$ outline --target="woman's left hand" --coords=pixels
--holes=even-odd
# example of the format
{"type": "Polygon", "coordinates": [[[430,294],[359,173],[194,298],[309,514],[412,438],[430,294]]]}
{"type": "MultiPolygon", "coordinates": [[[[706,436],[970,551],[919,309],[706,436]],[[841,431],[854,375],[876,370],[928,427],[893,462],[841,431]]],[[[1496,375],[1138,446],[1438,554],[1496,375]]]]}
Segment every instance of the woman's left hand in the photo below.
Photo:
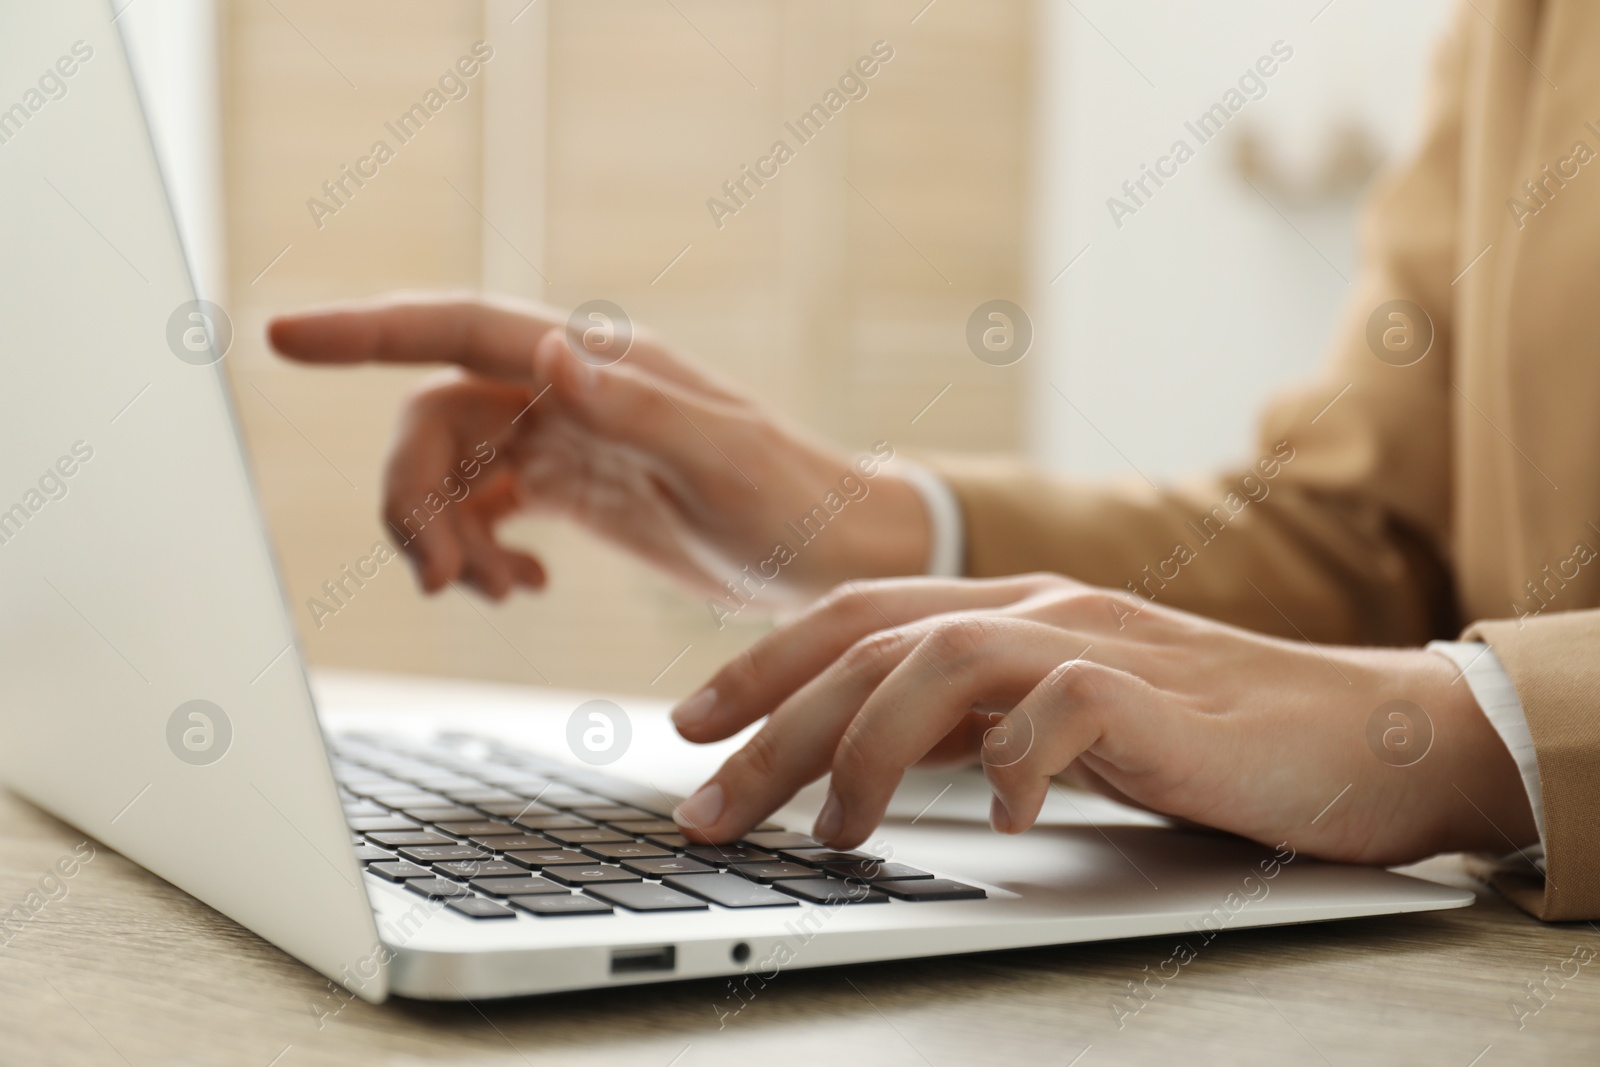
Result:
{"type": "Polygon", "coordinates": [[[765,724],[676,814],[689,836],[712,842],[734,841],[823,774],[832,773],[829,794],[812,834],[835,848],[855,847],[879,824],[905,769],[918,763],[981,761],[994,793],[991,822],[1001,832],[1018,833],[1034,825],[1055,775],[1150,810],[1328,859],[1391,865],[1446,851],[1508,850],[1537,840],[1530,807],[1513,759],[1450,661],[1430,651],[1335,648],[1275,639],[1054,575],[1033,575],[993,580],[900,579],[846,584],[742,653],[673,712],[680,734],[697,743],[725,739],[764,716],[765,724]]]}

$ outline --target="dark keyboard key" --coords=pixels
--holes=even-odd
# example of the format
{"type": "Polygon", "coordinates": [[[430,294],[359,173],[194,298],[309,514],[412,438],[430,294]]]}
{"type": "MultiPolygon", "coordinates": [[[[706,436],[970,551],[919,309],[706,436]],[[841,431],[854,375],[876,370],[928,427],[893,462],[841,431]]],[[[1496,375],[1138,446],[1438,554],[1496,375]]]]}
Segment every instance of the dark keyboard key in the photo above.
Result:
{"type": "Polygon", "coordinates": [[[401,816],[391,814],[382,816],[367,816],[346,819],[351,830],[365,833],[382,832],[416,832],[421,830],[420,825],[414,820],[401,816]]]}
{"type": "Polygon", "coordinates": [[[390,817],[390,812],[387,808],[368,800],[345,802],[343,808],[348,819],[367,817],[390,817]]]}
{"type": "Polygon", "coordinates": [[[775,861],[778,857],[762,850],[740,845],[696,845],[687,847],[683,851],[691,857],[718,866],[724,866],[735,863],[761,863],[775,861]]]}
{"type": "Polygon", "coordinates": [[[552,814],[550,815],[534,815],[517,817],[512,820],[518,828],[544,833],[551,830],[596,829],[593,823],[576,816],[564,814],[552,814]]]}
{"type": "Polygon", "coordinates": [[[823,869],[830,875],[875,883],[883,881],[914,879],[932,879],[931,874],[904,864],[873,860],[842,864],[829,864],[823,869]]]}
{"type": "Polygon", "coordinates": [[[645,813],[641,818],[671,821],[673,813],[681,802],[664,799],[662,794],[650,789],[648,799],[633,795],[627,796],[627,803],[645,813]]]}
{"type": "Polygon", "coordinates": [[[771,851],[790,849],[809,849],[822,847],[820,843],[807,835],[785,831],[754,831],[745,836],[740,843],[771,851]]]}
{"type": "Polygon", "coordinates": [[[559,895],[553,894],[510,898],[507,902],[518,908],[538,916],[583,915],[612,914],[614,909],[603,902],[569,892],[559,895]]]}
{"type": "Polygon", "coordinates": [[[550,893],[568,893],[569,889],[539,876],[524,873],[514,876],[479,878],[472,879],[469,884],[473,889],[493,897],[504,897],[550,893]]]}
{"type": "Polygon", "coordinates": [[[880,858],[865,853],[854,851],[839,851],[822,848],[812,849],[780,849],[780,855],[786,860],[803,864],[808,866],[821,867],[831,864],[862,862],[872,862],[880,858]]]}
{"type": "Polygon", "coordinates": [[[461,884],[442,878],[434,877],[405,880],[404,884],[407,888],[431,899],[445,899],[471,896],[471,891],[461,884]]]}
{"type": "Polygon", "coordinates": [[[390,792],[374,794],[369,798],[389,808],[404,809],[410,807],[435,807],[449,804],[446,799],[433,794],[417,791],[402,792],[390,792]]]}
{"type": "Polygon", "coordinates": [[[432,872],[426,867],[403,861],[387,860],[371,864],[365,869],[387,880],[399,882],[414,878],[425,878],[432,877],[432,872]]]}
{"type": "Polygon", "coordinates": [[[573,809],[573,813],[596,822],[607,822],[649,819],[649,814],[633,808],[617,805],[603,805],[605,806],[585,807],[573,809]]]}
{"type": "Polygon", "coordinates": [[[512,909],[496,902],[476,897],[467,897],[447,901],[447,905],[450,909],[474,919],[500,919],[515,918],[516,914],[512,909]]]}
{"type": "Polygon", "coordinates": [[[596,884],[619,882],[639,882],[641,877],[616,866],[595,864],[586,866],[559,866],[545,868],[542,872],[545,876],[566,885],[586,886],[596,884]]]}
{"type": "Polygon", "coordinates": [[[552,829],[544,832],[547,837],[564,844],[577,845],[617,842],[627,842],[632,840],[629,836],[610,829],[595,827],[589,827],[578,829],[552,829]]]}
{"type": "Polygon", "coordinates": [[[661,879],[665,885],[722,906],[732,908],[783,906],[797,906],[798,902],[792,897],[746,880],[737,875],[724,873],[708,873],[688,875],[670,875],[661,879]]]}
{"type": "Polygon", "coordinates": [[[478,809],[493,815],[514,819],[521,817],[531,817],[557,814],[555,810],[544,805],[529,801],[513,799],[501,802],[482,803],[474,805],[478,809]]]}
{"type": "Polygon", "coordinates": [[[634,808],[643,813],[635,818],[648,819],[673,820],[673,815],[688,797],[676,798],[651,785],[647,786],[638,781],[619,781],[617,788],[607,790],[611,795],[613,804],[634,808]]]}
{"type": "Polygon", "coordinates": [[[618,831],[638,836],[642,836],[650,834],[676,834],[678,826],[670,820],[662,820],[658,819],[641,821],[627,820],[611,820],[606,823],[618,831]]]}
{"type": "Polygon", "coordinates": [[[554,785],[538,792],[538,800],[543,804],[566,810],[577,808],[614,806],[615,802],[595,794],[569,787],[554,785]]]}
{"type": "Polygon", "coordinates": [[[875,888],[859,882],[852,882],[826,878],[782,881],[774,883],[773,888],[811,902],[828,905],[888,902],[889,896],[875,888]]]}
{"type": "Polygon", "coordinates": [[[915,901],[933,901],[979,899],[986,898],[986,890],[946,879],[930,878],[877,882],[873,886],[899,899],[915,901]]]}
{"type": "Polygon", "coordinates": [[[648,834],[644,840],[662,847],[674,850],[680,850],[689,846],[690,842],[680,833],[670,833],[666,834],[648,834]]]}
{"type": "Polygon", "coordinates": [[[457,803],[474,807],[487,803],[497,803],[516,802],[521,799],[518,795],[507,790],[480,786],[479,787],[444,791],[444,796],[457,803]]]}
{"type": "Polygon", "coordinates": [[[433,864],[433,870],[438,873],[455,879],[464,880],[480,877],[513,876],[525,874],[525,868],[502,860],[468,860],[466,861],[448,861],[433,864]]]}
{"type": "Polygon", "coordinates": [[[479,847],[499,852],[538,850],[552,846],[552,842],[546,837],[526,834],[511,834],[468,838],[469,843],[479,847]]]}
{"type": "Polygon", "coordinates": [[[611,903],[635,911],[705,910],[708,906],[701,900],[661,884],[638,882],[633,884],[614,885],[610,884],[589,886],[587,892],[611,903]]]}
{"type": "Polygon", "coordinates": [[[411,779],[415,785],[427,790],[440,792],[451,789],[473,788],[481,784],[474,779],[457,774],[442,773],[426,773],[415,775],[411,779]]]}
{"type": "Polygon", "coordinates": [[[451,845],[455,842],[449,837],[428,831],[414,830],[412,831],[378,832],[368,834],[368,839],[379,845],[391,847],[433,845],[451,845]]]}
{"type": "Polygon", "coordinates": [[[481,850],[460,845],[429,845],[410,847],[403,847],[398,850],[402,857],[420,864],[431,864],[435,862],[490,859],[489,855],[481,850]]]}
{"type": "Polygon", "coordinates": [[[776,861],[767,863],[739,864],[730,869],[736,874],[752,881],[768,884],[781,880],[791,879],[824,878],[824,871],[788,862],[776,861]]]}
{"type": "Polygon", "coordinates": [[[588,866],[593,864],[593,858],[577,850],[552,847],[545,849],[506,853],[501,859],[529,869],[539,870],[548,867],[567,865],[579,865],[588,866]]]}
{"type": "Polygon", "coordinates": [[[448,803],[443,798],[435,794],[411,788],[400,788],[391,786],[368,789],[356,789],[352,791],[387,807],[394,808],[407,806],[434,805],[448,803]]]}
{"type": "Polygon", "coordinates": [[[425,823],[441,823],[471,821],[481,817],[479,812],[475,809],[457,805],[436,806],[413,806],[400,809],[407,815],[425,823]]]}
{"type": "Polygon", "coordinates": [[[392,854],[382,849],[365,844],[355,846],[354,850],[357,860],[363,862],[373,862],[393,859],[392,854]]]}
{"type": "Polygon", "coordinates": [[[647,843],[635,841],[588,844],[583,846],[583,851],[600,859],[619,860],[630,858],[666,857],[673,855],[670,851],[647,843]]]}
{"type": "Polygon", "coordinates": [[[530,799],[540,792],[554,787],[556,783],[542,768],[529,765],[512,766],[509,761],[501,760],[494,764],[480,764],[473,772],[473,776],[487,785],[508,790],[530,799]]]}
{"type": "Polygon", "coordinates": [[[530,782],[526,784],[514,784],[505,786],[508,790],[517,794],[526,801],[533,802],[549,807],[556,807],[543,799],[545,794],[552,786],[547,782],[538,783],[530,782]]]}
{"type": "Polygon", "coordinates": [[[550,787],[553,783],[548,778],[523,767],[513,767],[502,764],[483,767],[474,776],[480,780],[495,786],[518,792],[550,787]]]}
{"type": "Polygon", "coordinates": [[[497,786],[509,788],[521,783],[538,777],[525,769],[511,766],[503,759],[496,755],[477,762],[473,777],[497,786]]]}
{"type": "Polygon", "coordinates": [[[622,860],[620,865],[633,873],[653,878],[657,878],[673,874],[688,874],[715,873],[715,868],[692,859],[667,855],[660,858],[646,858],[622,860]]]}
{"type": "Polygon", "coordinates": [[[516,828],[507,823],[487,820],[437,823],[437,831],[456,837],[466,837],[513,834],[518,832],[516,828]]]}

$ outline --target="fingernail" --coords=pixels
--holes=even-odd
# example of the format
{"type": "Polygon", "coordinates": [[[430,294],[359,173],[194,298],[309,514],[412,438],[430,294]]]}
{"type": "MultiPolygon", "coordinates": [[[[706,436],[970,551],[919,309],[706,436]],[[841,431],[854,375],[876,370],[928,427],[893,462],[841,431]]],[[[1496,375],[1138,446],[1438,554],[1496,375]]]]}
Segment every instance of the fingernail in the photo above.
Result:
{"type": "Polygon", "coordinates": [[[701,829],[713,825],[721,815],[724,807],[724,792],[720,783],[708,783],[677,807],[673,814],[673,820],[681,826],[693,829],[701,829]]]}
{"type": "Polygon", "coordinates": [[[824,843],[830,841],[841,827],[843,819],[842,806],[834,793],[830,792],[813,826],[813,836],[824,843]]]}
{"type": "Polygon", "coordinates": [[[992,797],[990,819],[991,825],[994,830],[1001,833],[1010,833],[1010,820],[1008,810],[1000,797],[997,795],[992,797]]]}
{"type": "Polygon", "coordinates": [[[693,728],[702,724],[709,718],[717,699],[717,690],[707,688],[700,691],[687,698],[671,711],[671,717],[674,723],[680,730],[693,728]]]}

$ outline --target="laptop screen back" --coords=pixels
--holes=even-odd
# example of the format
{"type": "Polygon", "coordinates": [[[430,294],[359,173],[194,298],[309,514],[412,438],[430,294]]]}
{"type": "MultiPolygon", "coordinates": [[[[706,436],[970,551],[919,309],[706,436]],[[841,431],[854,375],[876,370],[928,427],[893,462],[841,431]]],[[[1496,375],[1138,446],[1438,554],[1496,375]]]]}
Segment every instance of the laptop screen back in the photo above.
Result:
{"type": "MultiPolygon", "coordinates": [[[[105,0],[52,0],[0,5],[0,332],[4,371],[0,402],[0,773],[10,788],[341,981],[371,954],[378,936],[354,857],[234,424],[219,356],[232,338],[217,306],[197,302],[111,7],[105,0]]],[[[381,999],[382,975],[357,990],[381,999]]]]}

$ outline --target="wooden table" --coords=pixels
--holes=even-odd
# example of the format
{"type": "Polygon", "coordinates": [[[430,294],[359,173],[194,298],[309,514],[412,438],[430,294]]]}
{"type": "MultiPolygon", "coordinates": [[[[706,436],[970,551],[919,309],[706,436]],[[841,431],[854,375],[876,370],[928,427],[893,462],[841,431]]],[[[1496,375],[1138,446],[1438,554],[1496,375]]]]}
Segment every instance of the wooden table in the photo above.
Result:
{"type": "MultiPolygon", "coordinates": [[[[644,1067],[793,1064],[845,1067],[966,1064],[1383,1063],[1492,1067],[1506,1063],[1589,1064],[1600,1062],[1600,959],[1585,965],[1519,1030],[1511,1005],[1528,1001],[1525,983],[1559,971],[1578,946],[1600,953],[1600,930],[1591,924],[1540,925],[1485,889],[1473,908],[1447,912],[1222,934],[1136,1012],[1119,1018],[1110,1005],[1134,1006],[1126,988],[1172,955],[1168,939],[1071,946],[814,971],[788,970],[719,1028],[719,1014],[740,1006],[722,981],[699,981],[481,1004],[349,1003],[332,1014],[326,981],[291,957],[101,846],[54,900],[18,929],[1,930],[0,1064],[188,1064],[296,1067],[314,1064],[638,1064],[644,1067]]],[[[0,793],[0,912],[22,902],[43,873],[84,841],[73,829],[8,794],[0,793]]],[[[1453,884],[1470,884],[1460,860],[1442,857],[1418,872],[1453,884]]]]}

